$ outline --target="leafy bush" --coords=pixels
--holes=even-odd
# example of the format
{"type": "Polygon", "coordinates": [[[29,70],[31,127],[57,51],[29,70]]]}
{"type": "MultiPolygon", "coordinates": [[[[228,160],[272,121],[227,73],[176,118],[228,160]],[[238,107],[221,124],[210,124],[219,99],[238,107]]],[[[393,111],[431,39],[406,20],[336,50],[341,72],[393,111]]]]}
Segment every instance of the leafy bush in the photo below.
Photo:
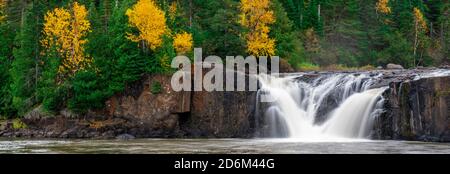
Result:
{"type": "Polygon", "coordinates": [[[26,129],[28,127],[24,122],[19,119],[14,119],[12,123],[13,129],[26,129]]]}

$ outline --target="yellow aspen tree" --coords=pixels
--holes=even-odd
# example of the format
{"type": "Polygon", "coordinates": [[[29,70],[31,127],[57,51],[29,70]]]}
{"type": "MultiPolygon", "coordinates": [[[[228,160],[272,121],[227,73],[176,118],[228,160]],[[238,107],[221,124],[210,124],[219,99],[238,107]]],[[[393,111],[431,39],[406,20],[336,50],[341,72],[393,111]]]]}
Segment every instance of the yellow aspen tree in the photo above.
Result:
{"type": "Polygon", "coordinates": [[[269,35],[270,29],[269,25],[275,22],[274,14],[272,10],[270,10],[270,0],[240,0],[240,12],[241,10],[240,19],[240,24],[247,29],[248,29],[248,33],[246,33],[245,38],[247,42],[247,52],[252,55],[259,56],[271,56],[275,54],[275,39],[270,38],[269,35]]]}
{"type": "Polygon", "coordinates": [[[171,21],[175,20],[177,13],[178,8],[177,1],[174,1],[174,3],[173,1],[169,7],[169,17],[171,21]]]}
{"type": "Polygon", "coordinates": [[[163,41],[162,36],[167,32],[166,19],[165,14],[156,4],[153,0],[139,0],[136,4],[126,11],[126,15],[128,16],[129,24],[133,27],[137,28],[139,32],[139,35],[135,35],[128,32],[128,39],[134,42],[142,42],[152,50],[154,50],[160,46],[163,41]]]}
{"type": "Polygon", "coordinates": [[[59,77],[58,80],[60,82],[66,78],[73,75],[78,71],[84,69],[92,60],[85,55],[84,46],[88,41],[86,37],[90,30],[91,25],[87,18],[88,16],[88,12],[84,5],[80,5],[75,1],[69,10],[64,8],[56,8],[53,10],[47,12],[44,18],[45,21],[43,31],[45,37],[40,43],[47,49],[55,48],[61,58],[61,63],[58,70],[59,77]]]}
{"type": "Polygon", "coordinates": [[[178,54],[184,54],[192,50],[193,46],[193,38],[191,33],[183,32],[182,33],[176,34],[174,37],[173,45],[175,49],[178,54]]]}
{"type": "Polygon", "coordinates": [[[415,33],[413,54],[414,56],[414,64],[416,67],[416,60],[417,50],[419,46],[421,43],[419,37],[419,36],[427,31],[427,25],[424,17],[422,11],[415,7],[413,10],[414,20],[414,29],[415,33]]]}
{"type": "Polygon", "coordinates": [[[417,27],[416,28],[420,29],[418,30],[426,31],[427,29],[427,25],[424,17],[422,11],[415,7],[413,10],[414,17],[415,23],[417,27]]]}
{"type": "Polygon", "coordinates": [[[391,12],[391,8],[389,6],[389,0],[378,0],[378,2],[376,4],[376,10],[381,13],[386,14],[390,14],[391,12]]]}

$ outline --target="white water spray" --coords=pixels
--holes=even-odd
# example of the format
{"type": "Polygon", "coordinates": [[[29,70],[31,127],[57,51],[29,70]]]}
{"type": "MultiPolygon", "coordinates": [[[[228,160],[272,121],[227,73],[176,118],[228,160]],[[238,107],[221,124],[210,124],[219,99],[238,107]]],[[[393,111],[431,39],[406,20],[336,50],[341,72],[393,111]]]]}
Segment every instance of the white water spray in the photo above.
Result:
{"type": "Polygon", "coordinates": [[[263,128],[266,136],[273,137],[286,137],[307,140],[328,140],[344,138],[368,138],[373,121],[375,117],[381,110],[382,100],[381,94],[387,89],[386,87],[373,89],[368,89],[379,76],[372,76],[365,74],[338,74],[336,75],[323,75],[310,82],[305,82],[305,79],[300,80],[304,75],[292,75],[287,77],[279,78],[261,75],[260,80],[262,86],[260,90],[274,99],[263,112],[260,116],[264,117],[265,126],[263,128]]]}

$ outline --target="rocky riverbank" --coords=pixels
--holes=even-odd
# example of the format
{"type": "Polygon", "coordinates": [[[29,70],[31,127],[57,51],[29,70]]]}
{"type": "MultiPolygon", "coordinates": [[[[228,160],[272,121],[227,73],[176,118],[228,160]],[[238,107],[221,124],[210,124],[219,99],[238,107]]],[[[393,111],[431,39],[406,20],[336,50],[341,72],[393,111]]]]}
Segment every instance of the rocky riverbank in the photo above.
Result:
{"type": "MultiPolygon", "coordinates": [[[[252,138],[256,132],[256,92],[245,91],[241,92],[174,92],[170,87],[171,75],[147,75],[137,82],[128,86],[125,91],[110,98],[106,103],[106,109],[93,111],[83,115],[74,114],[66,110],[56,114],[50,115],[44,112],[38,107],[19,120],[8,120],[0,121],[0,137],[45,138],[95,138],[106,139],[117,138],[121,139],[158,137],[159,138],[194,138],[198,137],[221,138],[252,138]]],[[[377,139],[394,139],[436,141],[450,141],[450,74],[442,69],[428,68],[408,70],[399,69],[352,72],[312,72],[304,73],[298,80],[308,81],[324,75],[338,73],[367,73],[371,76],[380,76],[371,88],[389,86],[388,90],[383,94],[385,99],[385,112],[376,119],[372,138],[377,139]]],[[[333,104],[332,100],[324,102],[330,102],[329,106],[333,104]]],[[[324,113],[328,109],[323,108],[324,113]]]]}
{"type": "Polygon", "coordinates": [[[84,115],[78,115],[65,110],[53,115],[45,113],[38,107],[19,120],[6,120],[0,122],[0,137],[46,138],[98,138],[103,139],[128,137],[145,138],[157,137],[162,138],[182,138],[186,137],[195,138],[201,137],[220,138],[224,137],[249,138],[252,130],[252,124],[256,92],[243,91],[239,92],[228,92],[224,91],[212,92],[174,92],[170,86],[171,75],[147,75],[137,82],[128,86],[124,92],[117,94],[106,101],[105,109],[97,111],[92,111],[84,115]]]}

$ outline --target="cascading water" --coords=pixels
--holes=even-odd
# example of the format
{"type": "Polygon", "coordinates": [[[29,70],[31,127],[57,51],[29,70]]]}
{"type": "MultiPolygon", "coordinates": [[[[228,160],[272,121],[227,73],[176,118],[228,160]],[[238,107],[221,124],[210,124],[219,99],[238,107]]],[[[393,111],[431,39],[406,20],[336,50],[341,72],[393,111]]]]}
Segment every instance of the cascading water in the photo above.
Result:
{"type": "Polygon", "coordinates": [[[381,75],[357,74],[335,74],[321,75],[315,78],[307,77],[301,74],[297,74],[280,78],[266,75],[260,75],[259,79],[262,87],[258,93],[258,99],[262,96],[271,98],[271,102],[267,103],[262,102],[258,103],[259,118],[263,118],[262,124],[263,136],[274,137],[285,137],[309,140],[328,140],[342,138],[365,138],[369,136],[373,121],[376,115],[382,111],[381,107],[383,100],[381,94],[387,89],[386,87],[369,89],[381,75]]]}

